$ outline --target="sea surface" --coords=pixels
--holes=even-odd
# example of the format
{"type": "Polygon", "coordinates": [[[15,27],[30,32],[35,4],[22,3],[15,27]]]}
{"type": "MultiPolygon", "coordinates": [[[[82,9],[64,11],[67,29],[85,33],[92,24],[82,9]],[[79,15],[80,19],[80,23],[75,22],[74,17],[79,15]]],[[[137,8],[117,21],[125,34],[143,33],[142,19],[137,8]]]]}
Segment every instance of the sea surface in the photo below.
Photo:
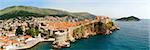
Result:
{"type": "MultiPolygon", "coordinates": [[[[108,35],[99,35],[91,37],[87,39],[85,39],[77,40],[76,42],[72,43],[71,42],[71,47],[69,48],[63,48],[59,50],[149,50],[150,50],[149,47],[150,49],[150,47],[149,43],[150,45],[149,39],[150,41],[150,20],[146,19],[144,19],[142,20],[137,22],[135,21],[126,22],[120,21],[115,21],[113,22],[117,23],[120,28],[120,30],[116,31],[115,30],[112,34],[108,35]]],[[[51,43],[53,42],[43,42],[41,43],[40,43],[34,47],[30,49],[33,50],[51,50],[51,43]]]]}

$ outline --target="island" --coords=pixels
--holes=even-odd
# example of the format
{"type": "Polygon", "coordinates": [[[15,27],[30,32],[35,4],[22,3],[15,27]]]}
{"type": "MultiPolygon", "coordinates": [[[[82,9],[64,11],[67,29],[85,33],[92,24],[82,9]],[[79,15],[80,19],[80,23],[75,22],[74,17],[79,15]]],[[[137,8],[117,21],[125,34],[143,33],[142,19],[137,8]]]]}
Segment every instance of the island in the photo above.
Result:
{"type": "Polygon", "coordinates": [[[49,9],[33,7],[29,6],[13,6],[11,7],[10,7],[0,10],[1,14],[0,12],[0,49],[5,50],[14,50],[27,49],[32,47],[41,42],[46,41],[51,41],[52,43],[53,48],[60,48],[67,47],[71,47],[71,42],[74,42],[79,39],[88,38],[97,35],[107,35],[111,34],[111,33],[119,28],[109,17],[105,16],[98,16],[85,12],[76,13],[65,11],[53,9],[49,9]]]}
{"type": "Polygon", "coordinates": [[[140,21],[140,19],[136,17],[132,16],[128,16],[130,17],[125,17],[117,19],[115,20],[118,21],[140,21]]]}

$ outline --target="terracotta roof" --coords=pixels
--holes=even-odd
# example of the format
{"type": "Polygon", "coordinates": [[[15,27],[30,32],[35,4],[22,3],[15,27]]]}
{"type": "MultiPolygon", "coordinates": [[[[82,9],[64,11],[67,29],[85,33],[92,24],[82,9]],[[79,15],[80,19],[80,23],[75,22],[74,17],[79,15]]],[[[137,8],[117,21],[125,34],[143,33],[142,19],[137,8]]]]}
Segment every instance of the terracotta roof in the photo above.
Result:
{"type": "Polygon", "coordinates": [[[9,37],[7,36],[0,36],[0,39],[7,39],[9,37]]]}
{"type": "Polygon", "coordinates": [[[27,35],[25,36],[20,36],[20,38],[33,38],[31,36],[27,35]]]}
{"type": "Polygon", "coordinates": [[[67,29],[71,27],[77,26],[81,24],[89,22],[91,20],[83,20],[85,21],[73,22],[46,22],[48,25],[47,24],[48,28],[48,29],[59,30],[67,29]]]}
{"type": "Polygon", "coordinates": [[[7,42],[18,43],[18,41],[16,40],[10,40],[7,42]]]}
{"type": "Polygon", "coordinates": [[[58,29],[66,29],[77,25],[76,22],[72,23],[73,22],[51,22],[47,24],[49,25],[48,26],[53,29],[55,30],[58,29]]]}
{"type": "Polygon", "coordinates": [[[5,43],[3,44],[1,45],[3,46],[7,46],[9,45],[5,43]]]}

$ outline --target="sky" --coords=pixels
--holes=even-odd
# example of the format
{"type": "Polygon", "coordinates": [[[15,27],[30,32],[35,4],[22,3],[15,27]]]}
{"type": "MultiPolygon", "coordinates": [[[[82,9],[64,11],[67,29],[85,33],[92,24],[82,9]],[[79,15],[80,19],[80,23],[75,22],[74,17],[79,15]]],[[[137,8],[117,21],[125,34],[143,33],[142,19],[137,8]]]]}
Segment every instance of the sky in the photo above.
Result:
{"type": "Polygon", "coordinates": [[[146,19],[150,19],[150,15],[147,13],[150,13],[150,0],[1,0],[0,3],[0,9],[3,9],[10,6],[21,6],[19,5],[28,6],[32,6],[42,8],[48,8],[57,9],[64,10],[72,12],[88,12],[95,15],[108,16],[111,18],[118,18],[131,16],[135,16],[139,18],[146,19]]]}

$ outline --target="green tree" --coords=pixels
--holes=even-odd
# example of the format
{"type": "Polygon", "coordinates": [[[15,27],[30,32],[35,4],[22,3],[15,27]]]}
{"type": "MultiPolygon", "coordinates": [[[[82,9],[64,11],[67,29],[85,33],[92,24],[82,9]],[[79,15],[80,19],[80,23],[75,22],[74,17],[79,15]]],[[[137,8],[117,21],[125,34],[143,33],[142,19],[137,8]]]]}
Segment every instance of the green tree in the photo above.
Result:
{"type": "Polygon", "coordinates": [[[32,35],[30,36],[34,37],[38,36],[39,31],[37,31],[39,30],[31,27],[27,30],[26,29],[26,34],[28,35],[32,35]]]}
{"type": "Polygon", "coordinates": [[[23,29],[22,31],[21,26],[18,26],[16,30],[15,35],[19,36],[17,35],[23,35],[23,29]]]}
{"type": "Polygon", "coordinates": [[[113,22],[109,22],[103,25],[106,29],[110,29],[113,25],[114,27],[114,23],[113,22]]]}

